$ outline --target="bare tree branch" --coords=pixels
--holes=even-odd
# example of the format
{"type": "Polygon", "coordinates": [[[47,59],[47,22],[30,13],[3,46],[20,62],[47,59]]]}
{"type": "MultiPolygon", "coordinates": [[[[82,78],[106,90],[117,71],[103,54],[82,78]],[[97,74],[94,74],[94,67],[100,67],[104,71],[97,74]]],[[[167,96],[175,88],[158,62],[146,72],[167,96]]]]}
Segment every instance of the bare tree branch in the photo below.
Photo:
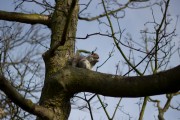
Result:
{"type": "Polygon", "coordinates": [[[174,93],[180,90],[180,85],[179,87],[180,81],[180,65],[170,70],[169,70],[152,75],[142,76],[126,77],[114,75],[95,72],[83,69],[76,68],[72,68],[64,69],[55,74],[50,80],[54,80],[60,84],[61,88],[63,87],[68,91],[73,93],[82,92],[90,92],[100,94],[105,96],[118,97],[137,97],[148,96],[164,94],[169,93],[174,93]],[[78,70],[79,72],[76,71],[78,70]]]}
{"type": "Polygon", "coordinates": [[[50,17],[46,15],[32,14],[28,14],[13,12],[7,12],[0,10],[0,20],[14,21],[17,22],[32,24],[41,24],[49,26],[50,18],[50,17]]]}
{"type": "MultiPolygon", "coordinates": [[[[102,13],[104,14],[101,14],[97,16],[89,18],[85,17],[78,16],[79,19],[82,20],[89,21],[93,21],[106,16],[106,14],[107,13],[102,13]]],[[[107,14],[110,15],[111,15],[118,12],[123,10],[128,7],[129,3],[130,5],[130,0],[129,2],[127,2],[124,6],[112,11],[108,12],[107,14]]]]}
{"type": "Polygon", "coordinates": [[[14,103],[18,105],[23,109],[28,112],[38,116],[39,117],[43,118],[50,119],[52,120],[54,116],[54,114],[49,110],[45,108],[35,104],[30,100],[29,99],[25,99],[22,95],[17,92],[15,88],[11,86],[11,84],[7,81],[5,77],[1,76],[0,77],[0,88],[14,103]]]}

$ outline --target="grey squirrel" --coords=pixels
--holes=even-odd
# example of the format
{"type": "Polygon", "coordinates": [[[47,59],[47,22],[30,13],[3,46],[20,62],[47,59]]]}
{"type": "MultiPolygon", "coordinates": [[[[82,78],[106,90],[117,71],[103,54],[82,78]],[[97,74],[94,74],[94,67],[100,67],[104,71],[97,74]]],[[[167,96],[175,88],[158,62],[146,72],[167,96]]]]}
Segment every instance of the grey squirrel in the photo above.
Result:
{"type": "Polygon", "coordinates": [[[94,65],[99,61],[98,58],[99,60],[99,56],[96,52],[95,54],[93,50],[91,53],[92,54],[90,54],[87,56],[80,55],[78,51],[75,56],[70,59],[69,60],[69,65],[73,66],[74,67],[84,68],[87,69],[91,70],[94,65]]]}

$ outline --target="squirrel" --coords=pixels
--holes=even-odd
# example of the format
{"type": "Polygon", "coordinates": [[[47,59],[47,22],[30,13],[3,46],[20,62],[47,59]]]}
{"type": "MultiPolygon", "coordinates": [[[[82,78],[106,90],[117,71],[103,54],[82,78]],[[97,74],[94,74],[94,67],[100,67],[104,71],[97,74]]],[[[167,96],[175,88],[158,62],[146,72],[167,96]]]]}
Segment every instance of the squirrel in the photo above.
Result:
{"type": "Polygon", "coordinates": [[[92,70],[92,68],[99,60],[99,55],[93,51],[91,53],[86,51],[77,51],[75,56],[70,59],[69,60],[69,65],[70,65],[74,67],[82,68],[92,70]],[[88,56],[84,56],[79,54],[80,52],[84,52],[90,54],[88,56]]]}

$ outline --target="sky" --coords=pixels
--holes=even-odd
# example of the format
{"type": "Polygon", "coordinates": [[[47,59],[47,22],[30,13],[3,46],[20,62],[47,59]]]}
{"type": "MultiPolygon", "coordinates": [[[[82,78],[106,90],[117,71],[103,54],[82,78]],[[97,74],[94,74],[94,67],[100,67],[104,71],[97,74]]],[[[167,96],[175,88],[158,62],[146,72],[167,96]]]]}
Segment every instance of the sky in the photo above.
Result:
{"type": "MultiPolygon", "coordinates": [[[[140,30],[141,30],[145,28],[144,23],[152,19],[150,8],[146,9],[133,10],[131,9],[126,10],[126,15],[124,19],[120,20],[120,25],[122,29],[125,29],[125,34],[123,34],[123,38],[125,38],[126,34],[130,34],[134,40],[136,40],[140,43],[141,35],[139,34],[140,30]]],[[[76,47],[79,49],[84,49],[92,51],[93,50],[97,48],[97,52],[100,56],[100,61],[97,65],[97,66],[102,64],[108,57],[113,48],[113,40],[110,38],[98,36],[94,36],[92,37],[91,37],[86,40],[76,40],[76,47]]],[[[77,30],[77,37],[84,37],[88,34],[90,34],[96,32],[106,32],[108,29],[102,24],[98,25],[100,24],[96,21],[94,22],[87,22],[80,20],[79,19],[77,30]]],[[[118,62],[120,62],[120,69],[121,73],[126,73],[127,69],[123,62],[123,58],[122,57],[117,50],[116,48],[113,53],[113,57],[109,60],[108,59],[107,63],[97,70],[100,72],[114,74],[116,70],[115,67],[118,62]]],[[[135,103],[139,102],[139,98],[125,98],[127,99],[122,99],[121,104],[123,111],[133,116],[132,120],[137,120],[138,118],[139,112],[138,105],[135,103]]],[[[69,120],[90,120],[89,114],[87,110],[83,110],[72,109],[71,116],[70,114],[69,120]]],[[[171,0],[170,9],[169,9],[172,16],[172,18],[176,18],[177,15],[180,15],[180,10],[179,6],[180,4],[180,0],[171,0]]],[[[148,103],[147,110],[146,108],[144,120],[150,120],[154,119],[154,115],[157,115],[157,109],[152,108],[153,104],[152,103],[148,103]]],[[[95,104],[93,111],[94,113],[95,120],[107,120],[103,110],[101,109],[95,109],[101,106],[99,104],[95,104]]],[[[112,114],[112,112],[117,103],[119,99],[120,98],[105,98],[101,96],[101,98],[108,102],[108,112],[112,114]]],[[[13,10],[13,9],[11,1],[1,0],[0,3],[0,10],[14,11],[13,10]]],[[[172,110],[170,110],[165,114],[165,118],[167,118],[167,120],[173,119],[178,120],[180,117],[180,113],[172,110]]],[[[180,59],[178,55],[174,55],[172,59],[171,60],[171,64],[168,68],[173,67],[180,64],[179,63],[180,59]]],[[[93,13],[90,15],[96,15],[100,12],[97,10],[102,11],[102,9],[99,9],[97,5],[94,5],[95,3],[91,5],[92,9],[88,9],[90,10],[88,11],[93,13]]],[[[127,120],[129,116],[122,112],[118,112],[116,116],[116,120],[127,120]]],[[[31,5],[33,6],[27,6],[28,9],[35,9],[32,11],[41,10],[39,7],[35,6],[31,5]]],[[[177,30],[177,34],[180,34],[180,20],[178,21],[177,30]]],[[[176,45],[180,45],[180,36],[178,36],[175,41],[176,45]]],[[[157,13],[159,12],[158,8],[155,12],[155,14],[160,17],[156,19],[159,20],[161,16],[157,13]]],[[[152,98],[158,98],[163,100],[164,96],[162,95],[160,96],[156,96],[152,98]]],[[[175,102],[179,101],[180,96],[172,100],[175,102]]],[[[140,59],[140,57],[136,57],[137,62],[137,64],[140,59]]],[[[128,54],[129,51],[127,51],[124,48],[124,52],[128,54]]],[[[115,23],[114,25],[115,29],[117,26],[115,23]]],[[[93,101],[93,102],[97,101],[97,99],[93,101]]],[[[79,102],[80,105],[83,102],[79,102]]],[[[106,18],[102,19],[105,20],[106,18]]],[[[141,69],[143,68],[138,68],[141,69]]]]}

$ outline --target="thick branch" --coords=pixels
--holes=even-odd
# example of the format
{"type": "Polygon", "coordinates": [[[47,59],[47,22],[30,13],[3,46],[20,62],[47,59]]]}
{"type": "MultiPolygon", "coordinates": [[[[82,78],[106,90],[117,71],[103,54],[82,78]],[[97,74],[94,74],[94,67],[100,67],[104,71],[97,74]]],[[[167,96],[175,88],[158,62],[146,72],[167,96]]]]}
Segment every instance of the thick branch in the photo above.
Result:
{"type": "Polygon", "coordinates": [[[1,11],[0,9],[0,20],[14,21],[23,23],[34,24],[41,24],[49,26],[50,18],[50,17],[46,15],[32,14],[28,14],[13,12],[9,12],[1,11]]]}
{"type": "Polygon", "coordinates": [[[152,75],[143,76],[125,77],[108,74],[105,74],[77,68],[69,68],[58,73],[55,78],[59,81],[59,83],[63,86],[69,91],[74,93],[75,92],[91,92],[107,96],[116,97],[137,97],[148,96],[157,95],[176,92],[180,90],[180,66],[179,66],[172,69],[152,75]]]}
{"type": "Polygon", "coordinates": [[[67,18],[64,28],[61,39],[58,44],[57,44],[53,47],[52,47],[50,52],[54,52],[59,46],[63,46],[65,43],[67,39],[68,29],[69,31],[69,26],[70,26],[73,15],[73,12],[77,3],[77,0],[73,0],[71,4],[71,5],[68,16],[67,17],[67,18]]]}
{"type": "Polygon", "coordinates": [[[29,99],[25,99],[22,95],[18,93],[14,87],[12,87],[10,83],[2,76],[0,76],[0,90],[2,90],[14,103],[26,111],[33,114],[38,116],[39,117],[46,119],[52,120],[54,116],[54,114],[49,110],[45,108],[35,104],[30,100],[29,99]]]}

